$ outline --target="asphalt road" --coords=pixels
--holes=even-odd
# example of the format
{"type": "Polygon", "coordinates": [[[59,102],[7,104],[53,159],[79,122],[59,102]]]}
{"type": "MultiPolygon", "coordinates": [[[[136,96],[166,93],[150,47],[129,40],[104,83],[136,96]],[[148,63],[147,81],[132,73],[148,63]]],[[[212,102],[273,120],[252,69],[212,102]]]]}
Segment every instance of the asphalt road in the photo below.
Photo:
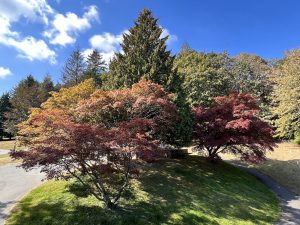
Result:
{"type": "Polygon", "coordinates": [[[17,168],[16,165],[8,165],[0,167],[0,225],[3,225],[6,217],[13,206],[19,200],[32,189],[42,182],[44,176],[38,171],[40,170],[35,170],[28,172],[20,168],[17,168]]]}
{"type": "Polygon", "coordinates": [[[300,196],[293,192],[289,190],[289,189],[278,183],[270,177],[264,174],[253,168],[250,168],[245,165],[232,161],[226,161],[228,162],[251,174],[261,181],[262,182],[268,187],[277,195],[281,202],[282,212],[281,218],[276,225],[300,225],[300,196]]]}
{"type": "Polygon", "coordinates": [[[10,150],[4,150],[0,149],[0,155],[4,155],[8,154],[10,150]]]}

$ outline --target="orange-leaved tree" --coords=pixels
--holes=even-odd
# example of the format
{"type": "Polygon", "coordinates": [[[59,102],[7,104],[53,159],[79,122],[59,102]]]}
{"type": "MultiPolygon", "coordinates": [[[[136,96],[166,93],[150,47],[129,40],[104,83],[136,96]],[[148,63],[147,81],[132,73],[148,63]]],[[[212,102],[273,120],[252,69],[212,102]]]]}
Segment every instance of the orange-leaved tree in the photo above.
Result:
{"type": "Polygon", "coordinates": [[[165,155],[162,142],[169,140],[166,134],[172,131],[177,119],[177,110],[170,95],[159,85],[146,81],[141,81],[129,89],[107,91],[97,90],[90,97],[81,99],[78,103],[64,107],[60,105],[49,107],[45,103],[42,108],[33,110],[28,120],[20,125],[19,140],[28,147],[28,151],[12,151],[11,156],[16,159],[23,159],[21,166],[27,170],[37,166],[46,174],[48,179],[55,178],[61,178],[65,179],[76,178],[90,194],[103,201],[108,208],[115,208],[122,194],[127,187],[131,178],[138,177],[140,167],[146,162],[151,162],[165,155]]]}

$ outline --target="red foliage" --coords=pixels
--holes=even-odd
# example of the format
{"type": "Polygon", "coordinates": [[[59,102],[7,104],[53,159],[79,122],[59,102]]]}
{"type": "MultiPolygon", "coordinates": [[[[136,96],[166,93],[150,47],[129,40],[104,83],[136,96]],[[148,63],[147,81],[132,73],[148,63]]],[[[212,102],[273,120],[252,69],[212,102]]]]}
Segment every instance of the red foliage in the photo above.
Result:
{"type": "Polygon", "coordinates": [[[92,124],[100,125],[104,127],[113,127],[120,122],[127,121],[137,118],[142,118],[151,119],[153,122],[153,126],[151,132],[152,137],[161,141],[167,143],[172,139],[171,135],[173,134],[178,117],[176,105],[172,101],[172,96],[165,91],[162,86],[142,79],[140,82],[133,85],[131,89],[125,89],[109,91],[105,91],[99,90],[92,94],[91,98],[81,101],[75,110],[76,117],[83,121],[92,124]]]}
{"type": "Polygon", "coordinates": [[[46,174],[48,179],[55,178],[76,178],[92,194],[98,199],[104,201],[107,207],[112,208],[116,205],[124,190],[128,186],[129,178],[139,176],[139,169],[143,162],[151,162],[166,154],[161,147],[161,142],[166,136],[162,131],[170,130],[176,121],[176,108],[170,97],[161,86],[145,81],[141,81],[130,89],[111,91],[97,91],[88,99],[81,101],[75,107],[68,110],[54,109],[39,109],[34,111],[26,122],[20,125],[20,133],[19,140],[28,146],[29,150],[25,151],[12,151],[11,156],[16,159],[22,159],[22,168],[29,169],[39,166],[46,174]]]}
{"type": "Polygon", "coordinates": [[[197,142],[197,146],[196,148],[198,151],[207,150],[209,159],[214,160],[219,158],[218,153],[227,152],[240,155],[243,160],[258,162],[265,159],[265,154],[267,150],[272,150],[275,145],[273,137],[273,131],[272,127],[258,117],[260,110],[251,96],[246,94],[233,93],[228,96],[220,97],[215,97],[213,106],[210,108],[197,107],[192,110],[195,116],[195,121],[194,136],[197,142]]]}

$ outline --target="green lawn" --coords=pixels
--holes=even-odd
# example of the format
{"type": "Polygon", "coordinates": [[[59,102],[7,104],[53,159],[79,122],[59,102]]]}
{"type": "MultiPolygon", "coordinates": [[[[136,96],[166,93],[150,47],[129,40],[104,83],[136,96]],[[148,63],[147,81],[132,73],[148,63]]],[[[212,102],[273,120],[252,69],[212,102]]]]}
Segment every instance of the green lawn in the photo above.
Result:
{"type": "Polygon", "coordinates": [[[149,173],[138,181],[131,182],[134,191],[126,193],[126,201],[123,197],[121,203],[122,209],[115,212],[104,209],[102,204],[93,197],[77,197],[68,191],[70,183],[62,181],[49,181],[34,190],[28,195],[15,207],[6,224],[13,225],[19,224],[26,225],[96,225],[101,224],[105,225],[136,224],[146,225],[153,224],[209,224],[213,225],[222,224],[270,224],[278,219],[280,210],[277,198],[262,184],[255,178],[225,163],[214,165],[207,162],[199,156],[190,156],[185,159],[165,160],[148,168],[149,173]]]}

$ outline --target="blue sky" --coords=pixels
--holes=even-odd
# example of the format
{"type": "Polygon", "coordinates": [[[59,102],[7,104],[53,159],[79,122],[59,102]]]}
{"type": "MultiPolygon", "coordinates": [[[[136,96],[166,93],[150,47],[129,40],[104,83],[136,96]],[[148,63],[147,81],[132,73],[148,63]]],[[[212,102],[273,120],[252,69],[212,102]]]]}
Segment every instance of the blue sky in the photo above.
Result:
{"type": "Polygon", "coordinates": [[[162,0],[86,0],[82,1],[72,0],[0,0],[0,93],[11,90],[18,82],[29,74],[33,74],[40,81],[46,73],[50,73],[55,81],[59,81],[62,68],[68,56],[78,45],[87,54],[94,48],[98,48],[107,60],[112,56],[114,51],[120,51],[119,45],[122,40],[122,33],[132,26],[134,21],[137,17],[139,11],[145,7],[150,8],[158,19],[160,24],[164,29],[164,34],[171,35],[167,46],[175,55],[186,41],[195,50],[208,52],[212,51],[219,52],[226,51],[233,56],[242,52],[254,53],[268,59],[282,57],[285,51],[300,46],[300,1],[296,0],[205,0],[188,0],[182,1],[162,0]]]}

